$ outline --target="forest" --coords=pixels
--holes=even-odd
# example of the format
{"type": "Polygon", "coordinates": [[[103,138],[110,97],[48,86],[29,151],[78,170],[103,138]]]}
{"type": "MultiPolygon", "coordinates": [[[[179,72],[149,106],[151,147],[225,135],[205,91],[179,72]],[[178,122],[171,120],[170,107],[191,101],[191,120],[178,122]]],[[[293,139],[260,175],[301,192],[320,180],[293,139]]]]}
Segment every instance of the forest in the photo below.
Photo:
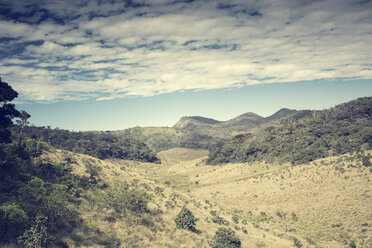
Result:
{"type": "Polygon", "coordinates": [[[221,143],[211,149],[207,162],[210,164],[216,164],[234,162],[250,162],[254,161],[279,162],[289,162],[293,164],[307,163],[317,159],[332,156],[341,155],[350,152],[359,152],[362,148],[367,150],[372,148],[372,97],[366,97],[336,106],[328,110],[318,111],[313,111],[311,115],[306,115],[303,117],[295,120],[289,119],[284,123],[263,128],[258,132],[254,134],[236,136],[227,142],[221,143]]]}

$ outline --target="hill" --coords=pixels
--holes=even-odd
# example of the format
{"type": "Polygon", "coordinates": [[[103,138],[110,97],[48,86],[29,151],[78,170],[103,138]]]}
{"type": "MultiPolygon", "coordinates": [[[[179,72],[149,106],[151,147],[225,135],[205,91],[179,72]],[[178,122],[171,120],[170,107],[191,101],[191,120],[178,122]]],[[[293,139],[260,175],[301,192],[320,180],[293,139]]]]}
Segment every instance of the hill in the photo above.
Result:
{"type": "Polygon", "coordinates": [[[200,117],[187,118],[199,127],[194,130],[169,128],[159,129],[131,129],[131,134],[137,132],[144,137],[152,137],[167,139],[177,145],[187,140],[196,146],[205,145],[206,136],[211,137],[211,147],[219,135],[232,136],[237,129],[246,126],[251,132],[239,133],[230,140],[214,147],[212,151],[180,148],[167,149],[155,155],[146,145],[135,139],[116,136],[114,132],[72,132],[47,128],[27,127],[28,114],[23,111],[18,111],[9,103],[17,94],[1,102],[0,179],[0,245],[6,247],[226,247],[226,243],[233,243],[235,247],[372,247],[371,217],[371,194],[370,190],[372,155],[371,98],[362,98],[322,111],[294,111],[282,109],[271,117],[265,118],[249,113],[236,118],[227,124],[200,117]],[[9,132],[13,117],[18,119],[18,125],[9,132]],[[61,150],[54,147],[66,148],[72,151],[61,150]],[[219,165],[210,166],[205,161],[219,165]],[[224,124],[229,127],[215,128],[224,124]]]}
{"type": "Polygon", "coordinates": [[[188,117],[182,117],[174,126],[174,128],[179,129],[191,129],[196,128],[200,126],[207,125],[212,125],[220,123],[221,122],[210,118],[209,118],[198,116],[190,116],[188,117]]]}
{"type": "Polygon", "coordinates": [[[253,113],[248,112],[230,120],[225,121],[221,121],[199,116],[183,117],[172,127],[139,127],[111,132],[114,135],[120,138],[125,138],[134,139],[144,143],[157,152],[177,147],[200,149],[210,149],[220,142],[226,141],[237,135],[249,132],[256,132],[261,128],[276,124],[274,123],[284,122],[290,118],[301,118],[311,111],[305,111],[287,110],[283,109],[270,116],[265,118],[253,113]]]}
{"type": "MultiPolygon", "coordinates": [[[[191,157],[187,158],[186,153],[191,155],[195,152],[177,148],[161,152],[162,161],[171,160],[161,171],[148,171],[147,175],[155,180],[161,181],[179,191],[187,192],[192,198],[199,200],[208,204],[209,208],[218,207],[222,216],[228,223],[241,229],[237,231],[241,238],[246,237],[248,242],[242,243],[242,247],[277,247],[281,244],[285,247],[328,247],[339,248],[362,247],[366,248],[372,246],[371,215],[371,198],[370,183],[372,179],[371,168],[364,165],[364,158],[371,156],[372,150],[341,155],[315,160],[313,162],[294,166],[289,163],[282,164],[257,162],[228,164],[213,166],[206,165],[202,162],[205,157],[195,160],[191,157]],[[265,235],[254,234],[256,230],[263,231],[265,235]],[[279,238],[272,243],[270,237],[279,238]],[[244,229],[248,230],[248,235],[243,233],[244,229]],[[185,158],[177,161],[176,157],[181,157],[185,158]]],[[[141,168],[141,174],[146,172],[141,168]]]]}
{"type": "Polygon", "coordinates": [[[239,137],[220,144],[212,148],[207,163],[214,164],[233,162],[272,161],[298,163],[308,162],[319,158],[323,158],[334,155],[343,154],[372,148],[372,97],[365,97],[346,103],[339,105],[327,110],[321,111],[300,111],[296,112],[280,122],[265,128],[262,128],[257,132],[251,135],[239,137]]]}
{"type": "Polygon", "coordinates": [[[195,183],[189,183],[186,176],[179,176],[175,174],[181,164],[194,163],[199,164],[205,157],[207,151],[182,150],[164,152],[158,155],[164,160],[163,164],[158,164],[119,159],[103,160],[86,155],[56,149],[41,141],[38,146],[36,141],[27,139],[21,149],[17,143],[1,146],[0,189],[0,230],[1,234],[0,245],[7,247],[184,247],[208,247],[217,229],[222,226],[233,229],[244,245],[252,243],[259,244],[264,243],[282,247],[289,247],[292,241],[288,238],[281,238],[256,228],[250,223],[240,224],[229,223],[232,215],[216,205],[212,206],[209,202],[191,196],[181,189],[195,183]],[[194,231],[180,229],[176,227],[175,218],[184,206],[191,210],[198,220],[194,231]]]}
{"type": "Polygon", "coordinates": [[[160,162],[156,155],[147,145],[142,142],[129,138],[118,137],[111,134],[111,132],[74,132],[66,130],[32,126],[26,126],[21,129],[21,126],[15,126],[12,130],[15,135],[22,132],[22,135],[29,138],[40,141],[44,141],[56,148],[71,151],[78,153],[87,154],[101,159],[112,158],[117,158],[134,160],[148,162],[160,162]]]}
{"type": "Polygon", "coordinates": [[[260,124],[262,123],[262,122],[265,118],[262,117],[254,113],[248,112],[230,120],[221,123],[220,127],[226,128],[229,129],[236,129],[237,132],[241,129],[246,130],[255,127],[260,124]]]}

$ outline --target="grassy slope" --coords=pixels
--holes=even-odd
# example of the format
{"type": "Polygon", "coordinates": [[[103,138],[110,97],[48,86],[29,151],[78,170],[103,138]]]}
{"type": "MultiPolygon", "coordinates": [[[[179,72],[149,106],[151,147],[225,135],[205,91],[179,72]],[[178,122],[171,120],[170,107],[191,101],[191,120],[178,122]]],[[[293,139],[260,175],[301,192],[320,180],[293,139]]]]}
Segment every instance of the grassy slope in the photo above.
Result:
{"type": "MultiPolygon", "coordinates": [[[[256,228],[251,223],[244,223],[234,224],[231,220],[232,215],[225,211],[221,210],[217,204],[212,204],[201,199],[192,197],[185,189],[190,188],[187,173],[179,178],[176,174],[180,166],[184,165],[201,163],[207,152],[183,149],[176,149],[159,154],[166,161],[163,165],[124,160],[100,160],[92,157],[59,150],[43,155],[43,159],[50,160],[56,162],[65,160],[67,156],[73,163],[73,173],[87,176],[87,166],[97,168],[100,179],[109,184],[110,188],[120,191],[124,181],[128,182],[133,187],[144,190],[153,197],[148,206],[152,213],[145,213],[138,217],[129,212],[123,213],[116,212],[107,202],[106,195],[102,193],[103,190],[91,190],[83,193],[82,202],[78,208],[79,214],[84,224],[62,240],[71,247],[209,247],[208,242],[213,236],[215,232],[220,225],[212,222],[211,210],[215,210],[219,215],[230,222],[229,226],[235,230],[242,241],[243,247],[259,247],[264,243],[270,247],[290,247],[291,240],[274,236],[273,234],[256,228]],[[192,211],[198,219],[196,233],[177,229],[174,220],[177,214],[185,204],[192,211]],[[170,184],[163,182],[170,181],[170,184]]],[[[191,182],[192,188],[195,183],[191,182]]]]}
{"type": "Polygon", "coordinates": [[[213,222],[212,210],[229,222],[228,226],[235,230],[242,241],[242,247],[293,247],[293,237],[297,238],[306,247],[349,247],[350,240],[355,240],[357,247],[372,247],[371,217],[372,211],[370,207],[372,203],[370,182],[372,178],[369,168],[363,167],[359,157],[347,155],[319,160],[309,164],[296,166],[268,164],[228,164],[221,166],[210,166],[203,164],[208,151],[176,148],[158,153],[163,161],[162,165],[123,160],[101,160],[85,155],[74,154],[61,150],[45,156],[58,161],[68,157],[74,161],[74,173],[85,176],[88,164],[99,168],[99,177],[114,189],[119,190],[124,181],[139,189],[143,189],[153,197],[149,205],[152,213],[144,214],[139,218],[129,213],[117,213],[106,202],[105,196],[98,191],[87,191],[78,210],[83,220],[83,226],[64,239],[69,246],[102,247],[209,247],[208,242],[213,236],[218,227],[225,226],[213,222]],[[176,229],[174,218],[185,204],[199,220],[197,224],[198,233],[176,229]]]}
{"type": "MultiPolygon", "coordinates": [[[[203,202],[210,202],[212,206],[219,206],[227,212],[239,217],[240,223],[244,220],[269,234],[289,239],[296,237],[310,247],[347,247],[351,240],[355,240],[358,247],[371,247],[372,243],[371,218],[372,211],[370,207],[372,203],[370,182],[372,178],[370,169],[362,166],[359,156],[347,155],[319,160],[309,164],[296,166],[268,164],[229,164],[222,166],[206,166],[201,163],[201,159],[173,162],[160,172],[160,180],[167,181],[177,190],[188,192],[190,196],[203,202]]],[[[177,157],[180,152],[179,148],[159,153],[159,157],[177,157]]],[[[263,242],[270,246],[270,242],[265,239],[263,242]]],[[[254,247],[245,243],[249,247],[254,247]]]]}

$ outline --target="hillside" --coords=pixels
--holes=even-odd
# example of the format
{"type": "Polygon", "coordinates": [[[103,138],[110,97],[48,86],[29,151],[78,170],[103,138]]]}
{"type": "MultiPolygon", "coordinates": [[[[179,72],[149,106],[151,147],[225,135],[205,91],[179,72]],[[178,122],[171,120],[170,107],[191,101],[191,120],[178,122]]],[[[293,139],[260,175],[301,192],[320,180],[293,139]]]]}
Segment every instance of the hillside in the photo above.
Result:
{"type": "Polygon", "coordinates": [[[298,111],[285,121],[261,129],[254,134],[232,139],[217,146],[212,148],[208,159],[208,163],[215,164],[233,162],[272,161],[298,163],[308,162],[320,158],[324,158],[329,156],[358,151],[372,148],[372,97],[366,97],[336,106],[328,110],[318,111],[298,111]]]}
{"type": "MultiPolygon", "coordinates": [[[[0,247],[22,247],[186,247],[236,248],[243,247],[294,247],[367,248],[372,247],[372,197],[370,183],[372,179],[372,97],[362,98],[321,111],[281,109],[273,115],[265,118],[252,113],[247,113],[224,123],[202,117],[186,117],[181,121],[188,124],[174,128],[137,128],[114,132],[78,132],[40,127],[27,127],[29,114],[17,110],[9,102],[18,95],[14,92],[0,103],[0,247]],[[148,146],[163,149],[156,154],[148,146]],[[198,149],[170,148],[174,146],[192,147],[198,149]],[[12,127],[13,118],[18,123],[12,127]]],[[[11,92],[12,88],[0,81],[0,86],[11,92]]]]}
{"type": "MultiPolygon", "coordinates": [[[[371,190],[370,181],[372,180],[371,167],[365,166],[363,157],[370,157],[372,150],[315,160],[310,163],[293,166],[289,163],[282,164],[274,163],[239,163],[211,166],[203,164],[202,159],[196,160],[192,158],[179,160],[174,159],[181,155],[185,158],[187,153],[191,155],[195,152],[182,149],[173,149],[159,153],[164,162],[167,158],[172,158],[170,163],[160,171],[150,171],[146,174],[155,180],[162,181],[176,189],[187,193],[192,197],[206,203],[212,207],[218,206],[225,213],[230,213],[232,217],[225,217],[231,226],[235,224],[253,226],[253,230],[261,230],[266,234],[262,237],[253,235],[253,237],[264,239],[243,243],[243,247],[278,247],[280,241],[271,243],[268,238],[272,235],[277,238],[286,239],[291,242],[284,247],[366,247],[372,247],[371,213],[371,190]]],[[[143,173],[144,169],[135,168],[143,173]]],[[[252,238],[251,231],[247,235],[252,238]]],[[[240,237],[244,237],[243,232],[240,237]]]]}
{"type": "Polygon", "coordinates": [[[220,127],[238,131],[241,129],[245,130],[256,127],[257,126],[262,123],[265,118],[258,115],[257,114],[248,112],[230,120],[221,123],[220,127]]]}
{"type": "Polygon", "coordinates": [[[279,123],[287,121],[292,118],[302,118],[312,111],[299,111],[282,109],[270,116],[265,118],[253,113],[246,113],[227,121],[218,121],[213,119],[197,116],[183,117],[172,127],[141,127],[131,128],[123,130],[111,132],[114,136],[138,140],[146,144],[152,149],[157,152],[177,147],[200,149],[210,149],[220,142],[223,142],[230,139],[236,135],[249,132],[256,132],[262,128],[279,123]]]}
{"type": "Polygon", "coordinates": [[[42,141],[46,142],[56,148],[71,151],[78,153],[87,154],[102,159],[113,158],[127,159],[148,162],[160,162],[155,153],[144,143],[131,138],[118,137],[111,134],[111,132],[74,132],[66,130],[32,126],[26,126],[22,129],[21,126],[16,126],[12,128],[14,134],[16,135],[22,132],[22,135],[28,138],[36,140],[39,142],[42,141]]]}
{"type": "Polygon", "coordinates": [[[204,125],[214,125],[219,123],[221,122],[210,118],[209,118],[198,116],[190,116],[186,117],[182,117],[174,126],[174,128],[179,129],[190,129],[197,128],[204,125]]]}
{"type": "MultiPolygon", "coordinates": [[[[102,160],[89,156],[52,148],[43,143],[42,151],[35,157],[24,160],[15,153],[8,153],[5,161],[1,159],[1,162],[7,164],[12,158],[17,159],[18,167],[11,170],[7,167],[1,166],[0,197],[0,219],[1,245],[8,247],[31,247],[36,244],[40,247],[186,247],[208,247],[218,227],[233,228],[245,248],[249,244],[266,244],[270,247],[290,247],[292,242],[291,238],[279,237],[255,227],[250,223],[231,223],[232,214],[202,199],[195,198],[182,190],[195,182],[188,183],[187,176],[177,176],[174,171],[180,166],[188,163],[199,164],[205,157],[207,151],[184,150],[165,152],[158,155],[164,160],[163,164],[146,163],[137,161],[116,159],[110,160],[102,160]],[[184,206],[191,210],[198,219],[195,232],[176,228],[175,218],[184,206]],[[23,167],[19,166],[21,161],[28,164],[23,167]]],[[[31,148],[26,152],[32,154],[36,144],[30,141],[26,146],[31,148]]]]}

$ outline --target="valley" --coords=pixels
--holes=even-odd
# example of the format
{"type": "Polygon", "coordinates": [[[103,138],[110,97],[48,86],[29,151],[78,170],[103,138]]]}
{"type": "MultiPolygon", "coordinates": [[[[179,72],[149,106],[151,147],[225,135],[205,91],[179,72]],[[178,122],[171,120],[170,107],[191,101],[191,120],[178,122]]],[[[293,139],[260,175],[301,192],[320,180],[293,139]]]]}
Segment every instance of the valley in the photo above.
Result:
{"type": "Polygon", "coordinates": [[[289,164],[267,164],[263,163],[245,164],[241,163],[212,166],[206,165],[207,151],[182,148],[176,148],[157,153],[163,163],[159,164],[117,159],[101,160],[89,156],[57,151],[45,155],[44,159],[64,160],[68,157],[74,161],[72,173],[82,176],[87,175],[88,167],[96,168],[98,178],[109,185],[108,189],[87,191],[78,211],[85,227],[75,229],[71,234],[67,234],[62,240],[70,247],[209,247],[208,242],[219,227],[227,227],[233,229],[241,240],[243,247],[350,247],[353,241],[360,247],[370,247],[372,243],[371,220],[371,184],[372,176],[369,168],[363,166],[360,157],[356,154],[349,154],[317,160],[312,163],[294,166],[289,164]],[[109,202],[106,193],[117,194],[126,183],[132,187],[146,192],[152,199],[147,203],[150,211],[137,215],[126,211],[118,212],[109,202]],[[187,206],[198,219],[195,232],[176,229],[174,218],[183,206],[187,206]]]}
{"type": "Polygon", "coordinates": [[[372,97],[364,97],[323,111],[282,109],[267,118],[249,112],[227,121],[220,121],[198,116],[184,117],[172,127],[138,127],[127,130],[78,132],[47,127],[27,126],[29,115],[13,109],[13,115],[2,117],[9,125],[1,129],[0,156],[0,244],[4,247],[167,247],[257,248],[268,247],[322,247],[339,248],[372,247],[372,163],[372,97]],[[18,125],[11,125],[12,118],[18,118],[18,125]]]}
{"type": "MultiPolygon", "coordinates": [[[[282,165],[255,163],[257,164],[229,164],[221,166],[209,166],[204,164],[205,156],[195,159],[195,153],[203,154],[199,151],[178,148],[162,152],[159,155],[164,163],[161,168],[152,168],[145,165],[139,166],[132,166],[130,170],[137,172],[150,180],[164,184],[173,190],[184,193],[202,205],[193,213],[198,215],[199,210],[204,208],[221,213],[244,241],[242,247],[277,247],[281,242],[284,247],[292,247],[294,238],[298,238],[305,247],[347,247],[352,240],[357,241],[361,247],[369,247],[372,241],[369,227],[371,212],[369,207],[372,203],[370,182],[372,178],[369,169],[363,166],[359,157],[350,154],[342,156],[318,160],[312,163],[294,166],[288,164],[282,165]],[[247,235],[242,230],[249,230],[247,235]]],[[[209,216],[209,220],[214,216],[209,216]]]]}

